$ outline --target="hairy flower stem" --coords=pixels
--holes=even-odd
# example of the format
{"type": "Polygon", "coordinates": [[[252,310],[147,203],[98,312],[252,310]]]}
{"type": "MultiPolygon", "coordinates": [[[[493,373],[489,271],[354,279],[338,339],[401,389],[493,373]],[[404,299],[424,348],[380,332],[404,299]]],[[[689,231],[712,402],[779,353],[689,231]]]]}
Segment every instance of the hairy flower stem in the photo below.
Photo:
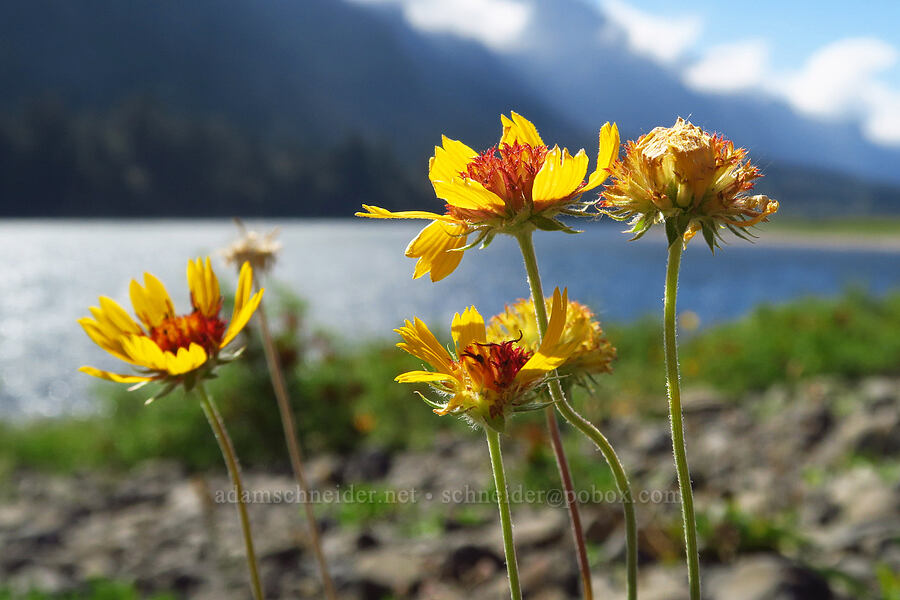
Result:
{"type": "Polygon", "coordinates": [[[519,580],[516,552],[513,539],[512,526],[507,485],[502,459],[501,450],[498,432],[486,426],[485,429],[497,495],[498,506],[504,545],[504,549],[512,600],[522,600],[522,595],[519,580]]]}
{"type": "MultiPolygon", "coordinates": [[[[305,499],[310,499],[310,494],[304,471],[302,452],[297,436],[296,427],[283,372],[272,338],[263,304],[261,303],[257,311],[265,356],[280,414],[286,443],[295,479],[305,499]]],[[[320,541],[320,534],[312,503],[304,500],[303,505],[309,530],[310,544],[316,559],[325,594],[328,600],[337,600],[337,594],[320,541]]]]}
{"type": "MultiPolygon", "coordinates": [[[[633,600],[637,599],[637,534],[633,495],[625,470],[608,440],[596,427],[575,411],[567,401],[559,380],[554,378],[549,385],[551,398],[556,408],[569,423],[594,442],[603,455],[612,470],[618,490],[622,496],[626,533],[627,599],[633,600]]],[[[542,340],[548,325],[548,320],[542,286],[531,231],[517,236],[527,272],[539,333],[542,340]]],[[[592,598],[590,573],[585,551],[584,540],[573,489],[569,479],[569,486],[565,489],[576,544],[578,548],[579,562],[585,587],[585,598],[592,598]]],[[[566,461],[561,446],[557,455],[558,464],[566,461]]],[[[548,416],[548,427],[552,420],[548,416]]],[[[547,411],[552,411],[552,407],[548,407],[547,411]]],[[[552,421],[555,427],[555,415],[552,421]]],[[[551,438],[554,430],[551,426],[551,438]]],[[[555,435],[559,436],[558,427],[555,435]]]]}
{"type": "Polygon", "coordinates": [[[700,580],[696,525],[690,476],[686,454],[680,391],[680,377],[677,350],[676,333],[676,308],[678,277],[683,247],[683,242],[679,237],[669,246],[664,299],[664,336],[671,431],[674,457],[681,498],[690,594],[691,600],[700,600],[700,580]]]}
{"type": "Polygon", "coordinates": [[[244,499],[244,489],[240,473],[240,467],[232,443],[220,414],[211,398],[207,393],[201,382],[196,387],[201,400],[201,405],[217,440],[224,459],[235,490],[238,510],[241,521],[251,585],[254,600],[260,600],[264,599],[253,542],[250,522],[244,499]]]}

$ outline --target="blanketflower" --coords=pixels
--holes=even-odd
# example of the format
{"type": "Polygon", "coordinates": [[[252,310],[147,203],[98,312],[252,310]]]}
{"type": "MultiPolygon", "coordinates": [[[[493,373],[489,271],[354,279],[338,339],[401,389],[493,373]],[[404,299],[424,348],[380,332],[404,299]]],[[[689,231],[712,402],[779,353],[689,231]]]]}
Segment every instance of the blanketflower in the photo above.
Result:
{"type": "MultiPolygon", "coordinates": [[[[563,364],[558,367],[560,374],[575,377],[612,372],[611,362],[616,358],[616,350],[605,337],[600,323],[594,319],[594,314],[586,305],[569,300],[565,323],[561,336],[561,343],[571,345],[574,349],[563,364]]],[[[534,305],[531,299],[521,299],[511,305],[507,305],[505,311],[492,317],[487,325],[487,341],[494,342],[521,336],[519,344],[533,351],[537,350],[539,343],[539,336],[534,305]]],[[[545,298],[546,305],[549,311],[552,304],[552,298],[545,298]]]]}
{"type": "Polygon", "coordinates": [[[566,362],[579,345],[563,337],[568,304],[567,294],[557,288],[553,296],[550,321],[543,343],[533,351],[517,337],[489,343],[484,319],[473,306],[454,316],[451,326],[454,349],[453,355],[442,345],[420,319],[414,318],[396,331],[404,340],[396,346],[429,364],[434,370],[421,370],[406,372],[396,377],[396,381],[403,383],[426,382],[444,398],[442,402],[426,401],[438,415],[454,414],[467,417],[474,422],[502,432],[508,413],[535,409],[545,405],[534,402],[535,393],[547,379],[548,374],[566,362]]]}
{"type": "Polygon", "coordinates": [[[141,384],[152,381],[161,381],[169,384],[168,391],[181,382],[189,388],[210,374],[216,365],[233,359],[234,355],[226,355],[221,352],[245,326],[258,306],[262,296],[262,289],[252,296],[252,268],[245,262],[241,268],[231,321],[227,324],[219,316],[223,302],[218,281],[208,257],[204,260],[188,261],[187,276],[193,312],[186,315],[176,315],[171,299],[163,284],[151,274],[145,273],[143,286],[133,279],[130,285],[130,298],[140,324],[111,298],[100,296],[99,307],[91,307],[92,317],[81,318],[79,322],[92,340],[112,355],[130,364],[138,370],[140,374],[118,374],[87,366],[80,367],[81,371],[93,376],[116,382],[141,384]]]}
{"type": "Polygon", "coordinates": [[[629,219],[634,239],[641,237],[653,224],[665,221],[670,244],[680,237],[685,244],[700,230],[711,250],[716,247],[723,227],[743,238],[747,235],[739,229],[756,225],[778,210],[778,202],[763,195],[746,195],[761,174],[746,158],[746,149],[735,148],[732,142],[719,135],[711,135],[679,117],[673,128],[658,127],[635,141],[627,141],[625,156],[609,168],[614,180],[602,193],[601,211],[619,220],[629,219]]]}
{"type": "Polygon", "coordinates": [[[605,123],[600,132],[596,168],[585,181],[589,160],[583,148],[572,156],[566,148],[547,147],[532,123],[513,111],[510,118],[501,114],[502,136],[497,145],[479,153],[463,143],[444,136],[429,163],[429,176],[437,197],[445,201],[446,214],[423,211],[392,212],[375,206],[363,205],[365,212],[357,212],[356,216],[384,219],[426,219],[431,221],[406,248],[406,256],[418,259],[414,273],[414,279],[430,273],[431,281],[437,281],[449,275],[458,265],[465,250],[481,243],[483,248],[499,233],[513,234],[534,229],[573,231],[555,218],[560,214],[579,215],[587,208],[577,202],[580,195],[599,186],[607,177],[609,167],[618,154],[619,134],[616,124],[605,123]],[[469,235],[475,235],[475,241],[468,243],[469,235]]]}

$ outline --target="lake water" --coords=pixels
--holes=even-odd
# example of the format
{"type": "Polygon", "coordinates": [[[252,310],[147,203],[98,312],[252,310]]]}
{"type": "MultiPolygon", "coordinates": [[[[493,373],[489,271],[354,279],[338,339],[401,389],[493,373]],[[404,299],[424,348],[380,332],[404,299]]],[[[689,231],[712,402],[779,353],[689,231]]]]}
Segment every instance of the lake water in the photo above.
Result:
{"type": "MultiPolygon", "coordinates": [[[[214,252],[234,239],[237,232],[230,221],[8,221],[0,225],[0,255],[3,261],[4,292],[0,298],[0,416],[10,418],[90,411],[92,389],[98,382],[75,371],[82,363],[110,369],[123,366],[93,344],[76,323],[101,296],[107,294],[128,308],[128,281],[150,270],[167,285],[179,311],[189,306],[184,272],[187,258],[214,252]]],[[[282,284],[308,300],[312,323],[349,339],[393,338],[392,329],[414,314],[446,332],[452,313],[474,303],[485,316],[501,311],[504,303],[527,295],[523,266],[513,239],[500,236],[489,249],[467,252],[458,271],[439,283],[411,279],[414,261],[403,256],[403,251],[422,223],[350,221],[280,221],[284,251],[272,275],[275,284],[282,284]]],[[[697,312],[704,324],[740,316],[760,302],[778,302],[810,294],[832,295],[849,285],[861,285],[877,293],[900,287],[900,251],[786,247],[763,240],[753,246],[736,240],[713,257],[699,239],[688,248],[683,261],[679,309],[697,312]]],[[[666,247],[660,237],[649,237],[633,244],[615,227],[597,226],[578,236],[538,232],[536,244],[546,292],[567,284],[571,297],[591,305],[603,320],[623,321],[661,312],[666,247]]],[[[233,286],[235,277],[218,261],[220,280],[233,286]]],[[[251,227],[265,231],[275,223],[253,223],[251,227]]]]}

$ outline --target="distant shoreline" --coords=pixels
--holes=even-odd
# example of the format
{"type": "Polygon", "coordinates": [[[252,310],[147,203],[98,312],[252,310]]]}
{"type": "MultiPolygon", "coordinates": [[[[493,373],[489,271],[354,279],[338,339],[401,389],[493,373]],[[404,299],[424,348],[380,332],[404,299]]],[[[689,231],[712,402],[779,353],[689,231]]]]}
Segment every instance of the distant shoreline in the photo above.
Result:
{"type": "Polygon", "coordinates": [[[771,247],[821,249],[896,252],[900,252],[900,236],[883,234],[869,235],[861,233],[817,233],[806,231],[770,231],[758,230],[759,239],[755,243],[771,247]]]}

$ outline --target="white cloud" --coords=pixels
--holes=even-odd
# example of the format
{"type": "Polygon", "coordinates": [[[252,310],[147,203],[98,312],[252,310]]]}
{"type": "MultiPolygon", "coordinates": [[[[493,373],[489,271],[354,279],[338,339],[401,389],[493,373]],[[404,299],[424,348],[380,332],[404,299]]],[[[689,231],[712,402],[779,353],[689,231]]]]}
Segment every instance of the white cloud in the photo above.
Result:
{"type": "Polygon", "coordinates": [[[515,0],[356,0],[357,2],[395,4],[401,6],[404,17],[413,27],[426,32],[449,33],[477,41],[495,50],[506,50],[515,46],[531,18],[532,6],[515,0]]]}
{"type": "Polygon", "coordinates": [[[641,11],[620,0],[602,0],[601,5],[605,14],[614,26],[622,30],[625,34],[628,45],[634,52],[650,57],[658,62],[671,63],[678,59],[684,52],[696,42],[702,32],[703,22],[699,17],[691,15],[675,17],[664,17],[641,11]]]}
{"type": "Polygon", "coordinates": [[[809,58],[801,72],[787,76],[782,92],[795,108],[806,113],[821,117],[840,117],[859,112],[859,108],[867,108],[873,92],[874,77],[880,72],[892,66],[898,59],[897,50],[884,41],[874,38],[847,38],[829,44],[818,50],[809,58]]]}
{"type": "Polygon", "coordinates": [[[870,89],[867,100],[870,110],[869,114],[863,124],[863,131],[868,138],[877,143],[890,146],[900,146],[900,90],[893,90],[879,83],[874,83],[870,89]]]}
{"type": "Polygon", "coordinates": [[[684,74],[685,83],[696,90],[715,93],[732,93],[757,87],[764,82],[767,73],[770,48],[767,43],[759,40],[747,40],[711,47],[700,60],[688,67],[684,74]]]}

